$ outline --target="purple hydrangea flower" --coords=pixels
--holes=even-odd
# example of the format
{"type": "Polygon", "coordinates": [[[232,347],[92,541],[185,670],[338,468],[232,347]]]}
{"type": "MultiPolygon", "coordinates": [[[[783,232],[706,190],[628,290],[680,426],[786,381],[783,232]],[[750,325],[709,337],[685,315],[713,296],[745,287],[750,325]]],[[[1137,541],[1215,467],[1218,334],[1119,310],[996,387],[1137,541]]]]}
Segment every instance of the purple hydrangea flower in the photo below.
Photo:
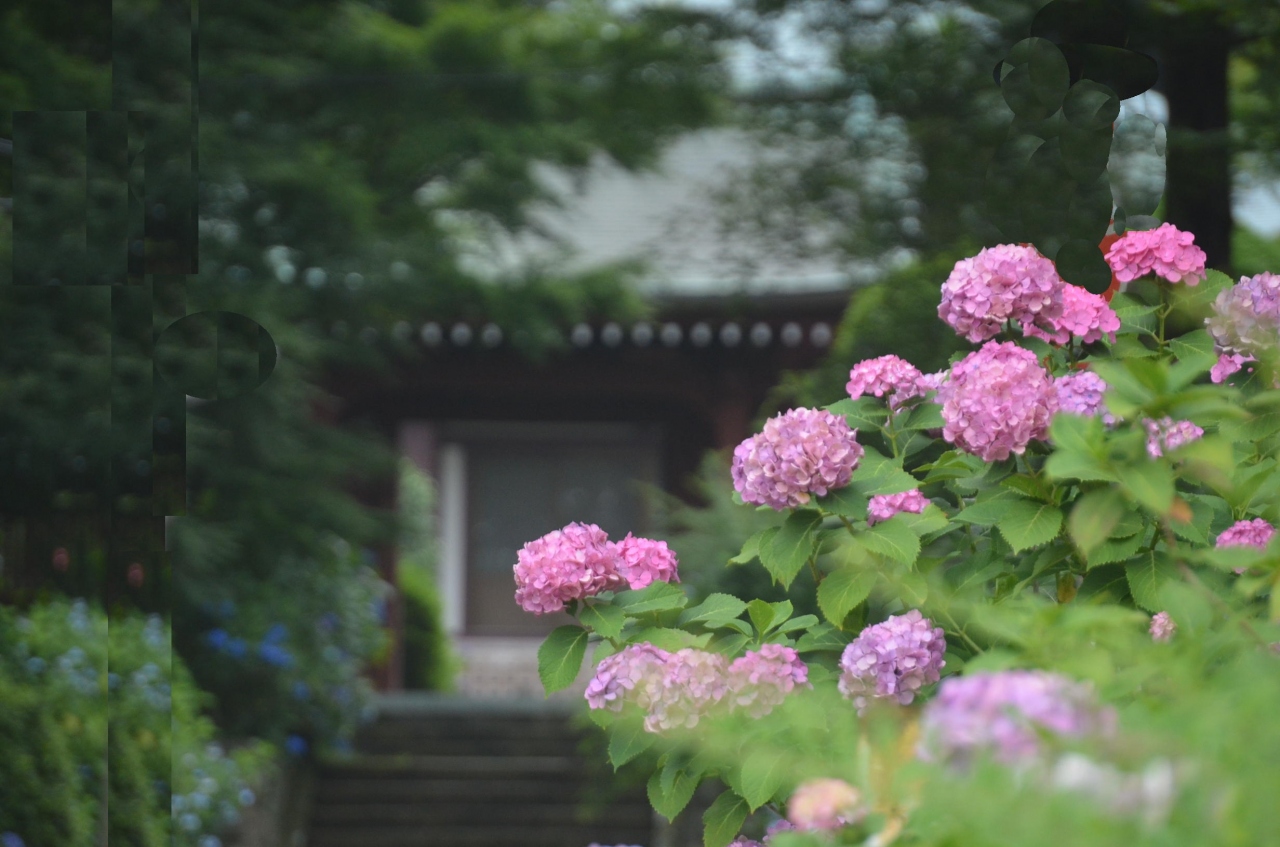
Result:
{"type": "Polygon", "coordinates": [[[791,410],[767,421],[762,432],[745,440],[735,449],[732,468],[734,486],[745,502],[769,506],[779,511],[807,504],[814,495],[821,496],[847,485],[865,450],[856,441],[856,430],[850,428],[843,417],[824,410],[799,408],[791,410]]]}
{"type": "Polygon", "coordinates": [[[594,524],[571,523],[567,526],[525,544],[518,554],[518,561],[513,570],[517,587],[514,600],[524,609],[535,614],[562,612],[567,601],[594,596],[605,590],[619,590],[627,587],[627,583],[619,571],[620,563],[616,545],[610,543],[604,531],[594,524]]]}
{"type": "MultiPolygon", "coordinates": [[[[1275,527],[1268,522],[1260,518],[1247,520],[1240,520],[1225,530],[1216,538],[1215,548],[1238,547],[1250,547],[1265,551],[1276,531],[1275,527]]],[[[1233,570],[1238,574],[1244,573],[1246,568],[1240,567],[1233,570]]]]}
{"type": "Polygon", "coordinates": [[[625,703],[631,703],[646,711],[661,697],[666,662],[672,655],[648,643],[632,644],[601,661],[586,690],[585,697],[591,709],[605,708],[615,712],[620,711],[625,703]]]}
{"type": "Polygon", "coordinates": [[[743,836],[740,836],[727,846],[729,847],[764,847],[761,843],[743,836]]]}
{"type": "Polygon", "coordinates": [[[1105,381],[1093,371],[1075,371],[1053,380],[1059,411],[1084,416],[1100,416],[1106,425],[1110,426],[1116,424],[1116,419],[1107,409],[1104,402],[1104,396],[1109,387],[1105,381]]]}
{"type": "Polygon", "coordinates": [[[1081,338],[1083,343],[1093,343],[1105,336],[1113,343],[1121,322],[1116,314],[1102,297],[1078,286],[1063,283],[1063,302],[1061,315],[1047,320],[1050,327],[1050,332],[1033,324],[1023,325],[1024,334],[1056,344],[1067,344],[1073,335],[1081,338]]]}
{"type": "Polygon", "coordinates": [[[840,661],[842,671],[838,685],[840,692],[854,702],[860,712],[866,707],[867,697],[890,698],[903,705],[911,703],[920,687],[939,680],[939,672],[945,665],[943,658],[946,648],[944,630],[937,628],[916,609],[902,615],[889,617],[886,621],[865,628],[856,639],[845,648],[840,661]]]}
{"type": "Polygon", "coordinates": [[[1030,440],[1044,438],[1058,402],[1053,380],[1032,352],[1009,342],[988,342],[952,367],[949,380],[937,390],[944,421],[943,437],[961,449],[989,462],[1006,459],[1011,453],[1022,454],[1030,440]]]}
{"type": "Polygon", "coordinates": [[[976,754],[989,753],[1005,764],[1021,763],[1033,758],[1041,751],[1041,734],[1045,732],[1064,738],[1080,738],[1095,734],[1105,736],[1114,732],[1115,712],[1098,704],[1090,686],[1053,673],[1034,670],[1009,670],[947,679],[941,684],[937,696],[926,705],[922,717],[919,755],[926,761],[947,761],[964,767],[976,754]]]}
{"type": "Polygon", "coordinates": [[[823,778],[806,781],[797,787],[788,802],[787,819],[798,831],[833,830],[859,821],[868,813],[860,791],[848,783],[838,779],[823,778]]]}
{"type": "Polygon", "coordinates": [[[1166,452],[1174,450],[1201,437],[1204,430],[1190,421],[1174,421],[1169,416],[1158,420],[1144,419],[1143,423],[1148,433],[1147,451],[1152,458],[1162,457],[1166,452]]]}
{"type": "Polygon", "coordinates": [[[999,333],[1006,321],[1016,320],[1025,328],[1037,325],[1052,332],[1062,312],[1062,282],[1053,263],[1032,247],[1013,245],[1000,245],[982,250],[977,256],[959,261],[943,285],[938,315],[959,334],[976,343],[986,341],[999,333]]]}
{"type": "Polygon", "coordinates": [[[1172,638],[1176,630],[1176,624],[1167,611],[1161,611],[1153,616],[1150,623],[1149,632],[1153,640],[1159,642],[1167,642],[1172,638]]]}
{"type": "Polygon", "coordinates": [[[868,509],[868,526],[887,520],[894,515],[904,512],[921,514],[929,504],[929,500],[925,498],[918,489],[912,489],[904,492],[885,495],[875,495],[870,498],[868,509]]]}
{"type": "Polygon", "coordinates": [[[894,355],[888,355],[862,361],[852,368],[846,388],[851,398],[857,399],[870,393],[878,398],[888,396],[888,408],[896,410],[909,399],[924,395],[924,389],[918,384],[923,375],[919,370],[908,362],[894,355]]]}
{"type": "Polygon", "coordinates": [[[1125,232],[1111,247],[1105,257],[1117,279],[1124,284],[1152,273],[1174,283],[1184,283],[1192,287],[1205,277],[1206,253],[1194,244],[1194,235],[1181,231],[1168,222],[1153,230],[1125,232]]]}
{"type": "Polygon", "coordinates": [[[645,722],[646,730],[657,733],[677,727],[693,728],[700,718],[720,702],[728,692],[727,663],[724,656],[692,648],[685,648],[671,655],[665,664],[661,696],[652,706],[645,722]]]}
{"type": "Polygon", "coordinates": [[[675,555],[664,541],[633,537],[630,533],[615,546],[620,560],[618,566],[619,572],[633,590],[641,589],[656,581],[674,583],[680,582],[677,571],[678,563],[675,555]]]}
{"type": "Polygon", "coordinates": [[[765,644],[757,651],[749,651],[730,665],[728,671],[729,703],[735,709],[742,708],[754,717],[762,717],[772,711],[796,686],[808,686],[808,668],[794,649],[780,644],[765,644]]]}
{"type": "Polygon", "coordinates": [[[1220,292],[1214,303],[1214,315],[1206,319],[1207,329],[1214,339],[1220,357],[1211,372],[1211,380],[1217,384],[1241,368],[1247,362],[1256,361],[1257,354],[1274,351],[1280,343],[1280,275],[1265,272],[1255,276],[1241,279],[1237,284],[1220,292]]]}

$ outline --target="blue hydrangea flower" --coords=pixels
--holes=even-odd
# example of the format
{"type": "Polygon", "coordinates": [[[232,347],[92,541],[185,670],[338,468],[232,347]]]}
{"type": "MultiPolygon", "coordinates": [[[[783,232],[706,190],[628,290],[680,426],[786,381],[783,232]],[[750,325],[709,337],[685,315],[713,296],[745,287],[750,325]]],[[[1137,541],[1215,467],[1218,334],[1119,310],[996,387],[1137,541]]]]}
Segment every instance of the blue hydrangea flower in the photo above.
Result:
{"type": "Polygon", "coordinates": [[[220,651],[225,650],[229,642],[230,638],[227,632],[221,628],[216,628],[205,633],[205,641],[213,648],[220,651]]]}
{"type": "Polygon", "coordinates": [[[278,644],[286,639],[288,634],[287,628],[282,623],[276,623],[269,628],[263,638],[263,642],[269,644],[278,644]]]}
{"type": "Polygon", "coordinates": [[[234,658],[243,658],[247,653],[247,645],[243,639],[236,637],[231,639],[226,643],[225,652],[234,658]]]}
{"type": "Polygon", "coordinates": [[[0,834],[0,844],[3,847],[25,847],[24,841],[15,833],[10,831],[0,834]]]}
{"type": "Polygon", "coordinates": [[[254,804],[256,798],[254,792],[248,788],[243,788],[238,795],[238,800],[242,806],[248,806],[254,804]]]}
{"type": "Polygon", "coordinates": [[[299,680],[293,684],[292,691],[294,697],[299,700],[305,700],[309,698],[310,694],[310,689],[306,682],[299,680]]]}
{"type": "Polygon", "coordinates": [[[285,744],[285,749],[290,755],[297,756],[301,756],[305,754],[308,748],[307,741],[300,736],[295,734],[287,737],[285,744]]]}
{"type": "Polygon", "coordinates": [[[274,644],[264,643],[259,646],[259,656],[269,664],[279,667],[287,667],[293,665],[293,657],[287,650],[274,644]]]}

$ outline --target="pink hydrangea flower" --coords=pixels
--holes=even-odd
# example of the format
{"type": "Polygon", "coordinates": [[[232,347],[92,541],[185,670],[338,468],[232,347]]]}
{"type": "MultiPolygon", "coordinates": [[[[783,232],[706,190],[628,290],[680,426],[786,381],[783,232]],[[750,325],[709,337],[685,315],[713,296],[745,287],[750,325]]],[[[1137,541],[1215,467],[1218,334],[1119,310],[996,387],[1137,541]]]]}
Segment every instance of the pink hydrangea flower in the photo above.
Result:
{"type": "Polygon", "coordinates": [[[773,836],[782,832],[787,832],[796,831],[797,827],[784,817],[775,821],[766,828],[765,845],[768,845],[771,841],[773,836]]]}
{"type": "Polygon", "coordinates": [[[1214,315],[1206,319],[1206,325],[1220,355],[1217,363],[1211,371],[1211,379],[1217,384],[1242,367],[1245,362],[1255,361],[1259,353],[1274,351],[1280,344],[1280,275],[1265,272],[1252,277],[1244,277],[1235,285],[1220,292],[1214,303],[1214,315]]]}
{"type": "Polygon", "coordinates": [[[1262,518],[1238,521],[1220,534],[1215,543],[1215,547],[1219,548],[1239,546],[1253,547],[1260,550],[1266,549],[1276,530],[1270,523],[1262,518]]]}
{"type": "Polygon", "coordinates": [[[888,405],[891,410],[896,410],[909,399],[923,395],[924,391],[918,383],[923,374],[908,362],[894,355],[887,355],[860,362],[852,368],[846,388],[851,398],[857,399],[870,393],[878,398],[888,396],[888,405]]]}
{"type": "Polygon", "coordinates": [[[1161,642],[1168,642],[1173,636],[1176,630],[1176,624],[1166,611],[1161,611],[1152,617],[1149,630],[1151,636],[1154,641],[1161,642]]]}
{"type": "Polygon", "coordinates": [[[1115,711],[1098,706],[1091,687],[1054,673],[1029,670],[1012,670],[948,678],[940,687],[937,696],[926,705],[922,716],[919,754],[925,761],[948,761],[963,768],[974,756],[988,751],[998,760],[1010,764],[1024,762],[1040,754],[1042,731],[1068,739],[1094,735],[1107,736],[1114,732],[1115,711]]]}
{"type": "Polygon", "coordinates": [[[1153,273],[1173,283],[1181,282],[1193,287],[1206,277],[1205,265],[1206,253],[1194,244],[1194,235],[1181,231],[1168,222],[1153,230],[1145,231],[1128,231],[1112,245],[1105,257],[1115,276],[1124,284],[1153,273]]]}
{"type": "Polygon", "coordinates": [[[644,724],[647,731],[657,733],[677,727],[693,728],[699,719],[722,700],[729,691],[726,662],[724,656],[691,648],[685,648],[669,656],[665,663],[660,696],[651,705],[644,724]]]}
{"type": "Polygon", "coordinates": [[[949,379],[938,391],[944,422],[943,437],[961,449],[989,462],[1006,459],[1011,453],[1022,454],[1030,440],[1044,438],[1058,402],[1053,380],[1032,352],[1009,342],[989,342],[953,366],[949,379]]]}
{"type": "Polygon", "coordinates": [[[950,370],[948,369],[935,373],[922,375],[917,382],[917,386],[922,393],[930,391],[938,391],[942,385],[950,375],[950,370]]]}
{"type": "Polygon", "coordinates": [[[787,818],[796,829],[801,831],[832,830],[860,821],[867,813],[861,793],[853,786],[839,779],[815,779],[804,782],[795,789],[788,803],[787,818]]]}
{"type": "Polygon", "coordinates": [[[677,571],[678,563],[675,555],[664,541],[633,537],[629,532],[627,537],[616,544],[617,552],[620,559],[618,567],[619,571],[631,589],[636,590],[646,587],[655,581],[678,583],[679,579],[677,571]]]}
{"type": "Polygon", "coordinates": [[[562,612],[567,601],[590,597],[606,590],[618,590],[626,587],[626,582],[619,572],[619,559],[615,545],[611,544],[603,530],[593,524],[572,523],[526,544],[518,553],[518,561],[513,570],[517,587],[514,600],[524,609],[535,614],[562,612]]]}
{"type": "Polygon", "coordinates": [[[759,651],[749,651],[730,665],[728,673],[731,707],[744,709],[753,717],[762,717],[772,711],[791,692],[798,686],[808,686],[808,668],[793,648],[778,644],[763,644],[759,651]]]}
{"type": "Polygon", "coordinates": [[[727,846],[729,847],[764,847],[761,843],[743,836],[740,836],[727,846]]]}
{"type": "Polygon", "coordinates": [[[1033,324],[1022,326],[1025,334],[1059,345],[1068,343],[1073,335],[1081,338],[1083,343],[1092,343],[1106,336],[1113,344],[1121,323],[1118,316],[1101,296],[1075,285],[1063,283],[1063,302],[1061,315],[1049,321],[1051,332],[1033,324]]]}
{"type": "Polygon", "coordinates": [[[1152,458],[1162,457],[1165,452],[1174,450],[1201,437],[1204,430],[1190,421],[1174,421],[1169,416],[1158,420],[1144,419],[1143,423],[1148,433],[1147,451],[1152,458]]]}
{"type": "Polygon", "coordinates": [[[930,503],[917,488],[904,492],[885,495],[875,495],[871,497],[868,507],[868,526],[887,520],[894,515],[903,512],[921,514],[930,503]]]}
{"type": "Polygon", "coordinates": [[[734,486],[745,502],[769,506],[779,511],[807,504],[813,496],[825,496],[828,492],[847,486],[865,450],[856,441],[856,430],[850,428],[843,417],[824,410],[797,408],[768,420],[762,432],[745,440],[735,449],[732,467],[734,486]]]}
{"type": "Polygon", "coordinates": [[[916,609],[902,615],[889,617],[886,621],[865,628],[856,639],[845,648],[840,661],[842,671],[838,685],[840,692],[854,702],[860,712],[866,707],[867,697],[890,698],[903,705],[911,703],[920,687],[939,680],[939,672],[945,665],[943,658],[946,647],[943,629],[937,628],[916,609]]]}
{"type": "Polygon", "coordinates": [[[1059,411],[1084,416],[1100,416],[1106,425],[1110,426],[1116,424],[1116,419],[1107,409],[1104,402],[1104,396],[1109,387],[1102,378],[1092,371],[1077,371],[1055,379],[1054,384],[1059,411]]]}
{"type": "Polygon", "coordinates": [[[1062,282],[1053,263],[1032,247],[1015,245],[999,245],[982,250],[977,256],[958,261],[942,288],[939,317],[961,335],[975,343],[986,341],[999,333],[1006,321],[1017,320],[1023,327],[1038,326],[1051,331],[1063,312],[1062,282]]]}
{"type": "Polygon", "coordinates": [[[648,643],[627,645],[622,651],[602,659],[586,689],[585,698],[592,709],[607,709],[618,713],[627,702],[647,711],[662,696],[665,668],[671,654],[648,643]]]}

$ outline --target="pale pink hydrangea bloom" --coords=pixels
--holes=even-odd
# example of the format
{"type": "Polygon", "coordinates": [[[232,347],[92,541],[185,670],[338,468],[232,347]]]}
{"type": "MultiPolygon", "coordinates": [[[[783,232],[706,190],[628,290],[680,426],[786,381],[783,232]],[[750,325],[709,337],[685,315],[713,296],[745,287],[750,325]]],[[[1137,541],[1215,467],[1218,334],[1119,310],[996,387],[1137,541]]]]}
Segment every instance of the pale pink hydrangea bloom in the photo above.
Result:
{"type": "Polygon", "coordinates": [[[727,846],[729,847],[764,847],[761,843],[743,836],[740,836],[727,846]]]}
{"type": "Polygon", "coordinates": [[[944,422],[943,437],[961,449],[989,462],[1006,459],[1011,453],[1022,454],[1031,440],[1044,438],[1058,402],[1052,378],[1033,353],[1010,342],[988,342],[952,367],[949,380],[938,391],[944,422]]]}
{"type": "Polygon", "coordinates": [[[1240,546],[1251,547],[1261,550],[1266,549],[1276,530],[1269,522],[1260,518],[1238,521],[1220,534],[1215,543],[1215,547],[1219,548],[1240,546]]]}
{"type": "Polygon", "coordinates": [[[1054,384],[1059,411],[1084,416],[1100,416],[1106,425],[1110,426],[1116,424],[1116,419],[1107,409],[1104,402],[1104,396],[1109,387],[1102,378],[1092,371],[1077,371],[1055,379],[1054,384]]]}
{"type": "Polygon", "coordinates": [[[662,696],[666,665],[672,654],[647,643],[627,645],[622,651],[602,659],[584,694],[590,708],[619,712],[627,702],[647,711],[662,696]]]}
{"type": "Polygon", "coordinates": [[[1207,255],[1194,244],[1194,235],[1181,231],[1168,222],[1153,230],[1145,231],[1128,231],[1112,245],[1105,257],[1117,279],[1124,284],[1153,273],[1173,283],[1181,282],[1193,287],[1206,277],[1205,264],[1207,255]]]}
{"type": "Polygon", "coordinates": [[[866,706],[868,697],[891,698],[903,705],[910,704],[921,686],[939,681],[939,672],[945,665],[943,658],[946,647],[943,629],[937,628],[916,609],[902,615],[889,617],[886,621],[865,628],[856,639],[845,648],[840,661],[842,672],[838,684],[839,692],[854,702],[860,713],[866,706]]]}
{"type": "Polygon", "coordinates": [[[766,847],[771,843],[772,837],[778,833],[796,831],[797,827],[784,817],[767,826],[764,843],[766,847]]]}
{"type": "Polygon", "coordinates": [[[1073,335],[1081,338],[1083,343],[1092,343],[1106,336],[1113,344],[1121,323],[1118,316],[1101,296],[1075,285],[1063,283],[1063,303],[1061,315],[1049,321],[1052,332],[1035,325],[1023,325],[1024,334],[1055,344],[1067,344],[1073,335]]]}
{"type": "Polygon", "coordinates": [[[1017,320],[1023,327],[1036,326],[1052,331],[1062,312],[1062,282],[1053,263],[1032,247],[1013,245],[999,245],[984,249],[976,256],[958,261],[943,286],[938,316],[959,334],[976,343],[990,339],[1000,332],[1006,321],[1017,320]]]}
{"type": "Polygon", "coordinates": [[[1174,421],[1169,416],[1158,420],[1144,419],[1143,423],[1148,433],[1147,450],[1152,459],[1163,456],[1165,452],[1174,450],[1201,437],[1204,430],[1190,421],[1174,421]]]}
{"type": "Polygon", "coordinates": [[[1280,275],[1265,272],[1251,277],[1242,277],[1238,284],[1220,292],[1214,303],[1214,315],[1206,319],[1207,329],[1214,339],[1220,358],[1211,371],[1211,380],[1217,384],[1241,368],[1245,362],[1255,361],[1257,354],[1266,351],[1274,351],[1280,343],[1280,275]]]}
{"type": "Polygon", "coordinates": [[[887,520],[894,515],[904,512],[921,514],[929,504],[929,500],[925,498],[918,489],[912,489],[904,492],[885,495],[875,495],[870,498],[868,509],[868,526],[887,520]]]}
{"type": "Polygon", "coordinates": [[[735,488],[745,502],[769,506],[778,511],[807,504],[814,495],[821,496],[847,485],[865,450],[856,441],[856,430],[849,427],[844,417],[822,410],[797,408],[766,421],[762,432],[743,441],[735,450],[731,472],[735,488]]]}
{"type": "Polygon", "coordinates": [[[727,662],[724,656],[691,648],[685,648],[669,656],[665,663],[660,697],[651,705],[645,724],[646,731],[657,733],[677,727],[693,728],[699,719],[722,700],[728,692],[727,662]]]}
{"type": "Polygon", "coordinates": [[[797,787],[790,798],[787,809],[787,819],[799,831],[832,830],[857,822],[868,814],[860,790],[842,780],[825,778],[806,781],[797,787]]]}
{"type": "Polygon", "coordinates": [[[1176,630],[1176,624],[1171,617],[1166,611],[1161,611],[1153,616],[1150,623],[1149,632],[1153,640],[1159,642],[1167,642],[1171,640],[1176,630]]]}
{"type": "Polygon", "coordinates": [[[1042,731],[1065,738],[1078,738],[1091,735],[1109,736],[1115,731],[1115,711],[1098,705],[1091,687],[1054,673],[1034,670],[1010,670],[949,678],[941,684],[937,696],[925,706],[921,724],[922,736],[918,752],[924,761],[947,761],[962,767],[979,753],[988,752],[1000,761],[1010,764],[1024,762],[1040,754],[1042,731]]]}
{"type": "Polygon", "coordinates": [[[518,553],[518,561],[513,570],[517,587],[514,600],[524,609],[536,615],[563,611],[566,601],[587,598],[608,590],[619,590],[628,587],[619,570],[619,559],[616,546],[610,543],[604,531],[594,524],[573,523],[526,544],[518,553]]]}
{"type": "Polygon", "coordinates": [[[629,532],[627,537],[615,545],[620,559],[618,569],[633,590],[641,589],[656,581],[675,583],[680,581],[677,573],[678,563],[675,555],[664,541],[633,537],[629,532]]]}
{"type": "Polygon", "coordinates": [[[908,362],[894,355],[887,355],[860,362],[851,369],[849,382],[845,386],[852,400],[870,394],[878,398],[889,395],[887,402],[890,409],[895,410],[908,400],[923,395],[924,390],[918,385],[923,373],[908,362]]]}
{"type": "Polygon", "coordinates": [[[780,644],[763,644],[759,651],[749,651],[730,665],[728,674],[731,707],[742,708],[753,717],[762,717],[772,711],[790,693],[798,686],[812,687],[808,682],[808,668],[794,649],[780,644]]]}
{"type": "Polygon", "coordinates": [[[933,391],[937,392],[950,375],[950,370],[946,369],[936,373],[922,375],[917,382],[917,387],[923,392],[933,391]]]}

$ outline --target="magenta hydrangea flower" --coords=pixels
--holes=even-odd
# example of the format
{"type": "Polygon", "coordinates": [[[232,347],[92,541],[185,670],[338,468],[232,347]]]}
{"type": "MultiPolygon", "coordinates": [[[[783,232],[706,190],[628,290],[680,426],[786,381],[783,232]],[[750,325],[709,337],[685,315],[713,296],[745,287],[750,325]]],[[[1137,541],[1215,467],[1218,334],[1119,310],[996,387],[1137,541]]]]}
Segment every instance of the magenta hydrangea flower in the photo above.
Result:
{"type": "Polygon", "coordinates": [[[865,628],[856,639],[845,648],[840,661],[842,671],[838,685],[840,692],[854,703],[860,712],[866,707],[867,697],[890,698],[903,705],[911,703],[920,687],[939,680],[939,672],[945,665],[943,658],[946,647],[943,629],[937,628],[916,609],[902,615],[889,617],[886,621],[865,628]]]}
{"type": "Polygon", "coordinates": [[[1251,547],[1261,550],[1266,549],[1276,531],[1275,527],[1265,520],[1260,518],[1238,521],[1220,534],[1215,543],[1215,547],[1219,548],[1239,546],[1251,547]]]}
{"type": "Polygon", "coordinates": [[[843,780],[824,778],[806,781],[796,788],[788,802],[787,818],[794,828],[801,831],[833,830],[859,821],[868,813],[860,791],[843,780]]]}
{"type": "Polygon", "coordinates": [[[1036,326],[1052,331],[1062,312],[1063,302],[1062,282],[1053,263],[1032,247],[1013,245],[1000,245],[984,249],[976,256],[958,261],[943,286],[938,316],[959,334],[975,343],[986,341],[999,333],[1006,321],[1016,320],[1025,328],[1036,326]]]}
{"type": "Polygon", "coordinates": [[[513,570],[517,587],[514,600],[524,609],[537,615],[562,611],[567,601],[590,597],[606,590],[620,590],[627,585],[619,570],[619,559],[616,546],[610,543],[604,531],[594,524],[573,523],[526,544],[518,553],[518,561],[513,570]]]}
{"type": "Polygon", "coordinates": [[[726,662],[724,656],[691,648],[685,648],[669,656],[665,663],[660,695],[651,705],[644,724],[647,731],[657,733],[677,727],[693,728],[699,719],[722,700],[729,691],[726,662]]]}
{"type": "Polygon", "coordinates": [[[1174,421],[1169,416],[1158,420],[1144,419],[1143,423],[1148,433],[1147,450],[1152,458],[1162,457],[1165,452],[1174,450],[1201,437],[1204,430],[1190,421],[1174,421]]]}
{"type": "Polygon", "coordinates": [[[1211,372],[1211,380],[1217,384],[1241,368],[1246,362],[1255,361],[1259,353],[1275,351],[1280,344],[1280,275],[1265,272],[1252,277],[1244,277],[1235,285],[1220,292],[1213,306],[1215,314],[1206,319],[1206,327],[1214,339],[1220,357],[1211,372]]]}
{"type": "Polygon", "coordinates": [[[780,644],[763,644],[759,651],[749,651],[730,665],[728,673],[731,707],[743,709],[753,717],[762,717],[772,711],[790,693],[798,686],[808,686],[808,668],[794,649],[780,644]]]}
{"type": "Polygon", "coordinates": [[[929,504],[929,500],[925,498],[917,488],[904,492],[885,495],[875,495],[870,498],[868,509],[868,526],[887,520],[894,515],[903,512],[921,514],[929,504]]]}
{"type": "Polygon", "coordinates": [[[1083,343],[1092,343],[1106,336],[1113,344],[1121,321],[1107,302],[1100,295],[1094,294],[1079,286],[1063,283],[1063,301],[1061,315],[1048,321],[1051,332],[1033,324],[1022,326],[1025,334],[1059,345],[1068,343],[1073,335],[1081,338],[1083,343]]]}
{"type": "Polygon", "coordinates": [[[1194,235],[1181,231],[1168,222],[1153,230],[1125,232],[1112,246],[1105,257],[1115,276],[1123,284],[1153,273],[1173,283],[1181,282],[1193,287],[1206,277],[1206,253],[1194,244],[1194,235]]]}
{"type": "Polygon", "coordinates": [[[892,410],[898,409],[909,399],[923,395],[924,390],[918,383],[924,374],[908,362],[894,355],[887,355],[862,361],[852,368],[846,388],[851,398],[857,399],[869,393],[879,398],[888,395],[887,405],[892,410]]]}
{"type": "Polygon", "coordinates": [[[678,563],[675,555],[664,541],[634,537],[630,534],[616,545],[619,561],[618,570],[631,589],[636,590],[644,588],[656,581],[675,583],[680,581],[677,573],[678,563]]]}
{"type": "Polygon", "coordinates": [[[1010,670],[948,678],[940,687],[937,696],[926,705],[922,716],[919,754],[925,761],[947,761],[964,767],[977,754],[990,753],[998,760],[1009,764],[1025,762],[1040,753],[1042,731],[1064,738],[1079,738],[1092,735],[1109,736],[1115,729],[1115,711],[1098,705],[1091,687],[1054,673],[1031,670],[1010,670]]]}
{"type": "Polygon", "coordinates": [[[1176,630],[1176,624],[1170,616],[1167,611],[1161,611],[1153,616],[1150,623],[1149,632],[1153,640],[1159,642],[1166,642],[1170,641],[1176,630]]]}
{"type": "Polygon", "coordinates": [[[1011,453],[1022,454],[1030,440],[1044,438],[1053,415],[1057,410],[1057,396],[1051,376],[1039,363],[1034,353],[1011,342],[988,342],[952,367],[949,380],[937,391],[944,421],[943,437],[961,449],[989,462],[1006,459],[1011,453]]]}
{"type": "Polygon", "coordinates": [[[1104,396],[1109,387],[1102,378],[1092,371],[1077,371],[1054,379],[1054,384],[1059,411],[1084,416],[1100,416],[1106,425],[1110,426],[1116,424],[1116,419],[1107,409],[1104,402],[1104,396]]]}
{"type": "Polygon", "coordinates": [[[601,661],[586,689],[585,698],[592,709],[607,709],[618,713],[627,702],[647,711],[662,696],[666,665],[672,654],[648,643],[632,644],[601,661]]]}
{"type": "Polygon", "coordinates": [[[735,488],[745,502],[769,506],[778,511],[807,504],[813,496],[824,496],[830,491],[847,486],[865,450],[856,441],[856,430],[849,427],[844,417],[822,410],[797,408],[768,420],[762,432],[743,441],[735,450],[731,472],[735,488]]]}

